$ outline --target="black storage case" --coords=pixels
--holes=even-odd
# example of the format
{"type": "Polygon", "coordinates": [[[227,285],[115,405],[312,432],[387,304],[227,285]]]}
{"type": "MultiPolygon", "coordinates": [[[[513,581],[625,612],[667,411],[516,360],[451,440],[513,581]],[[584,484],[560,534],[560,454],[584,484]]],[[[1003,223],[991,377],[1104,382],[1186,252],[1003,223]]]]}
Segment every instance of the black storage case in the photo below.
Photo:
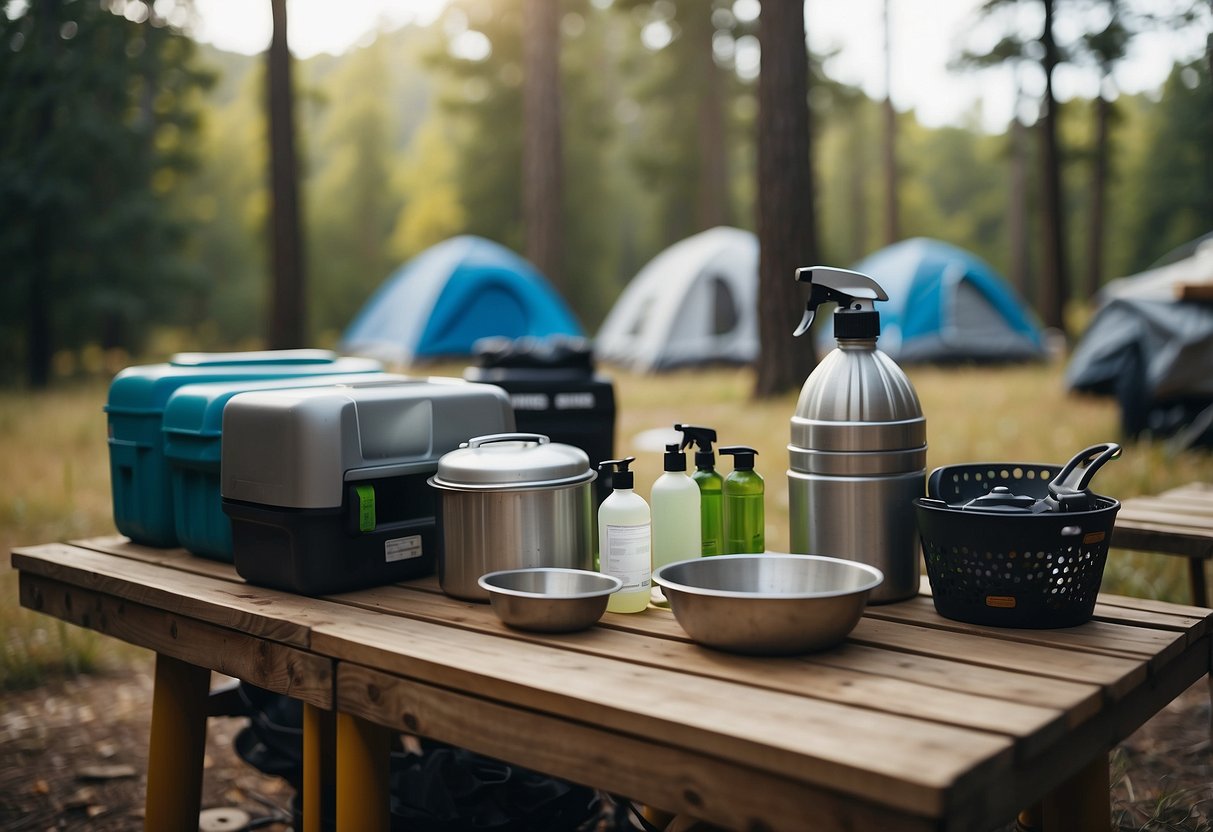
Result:
{"type": "Polygon", "coordinates": [[[438,552],[437,494],[427,483],[441,456],[474,436],[512,431],[514,422],[506,394],[500,388],[453,379],[429,379],[248,392],[235,395],[224,408],[221,474],[222,506],[231,521],[234,560],[237,572],[249,582],[310,595],[328,594],[422,577],[435,572],[438,552]]]}
{"type": "MultiPolygon", "coordinates": [[[[554,442],[572,445],[585,451],[594,467],[601,461],[614,458],[614,436],[616,409],[613,385],[608,377],[595,372],[592,350],[587,339],[564,336],[551,336],[542,339],[531,337],[513,339],[498,337],[481,339],[474,346],[477,365],[464,370],[465,380],[492,384],[505,390],[510,398],[518,431],[546,435],[554,442]]],[[[610,477],[599,477],[595,490],[596,505],[611,493],[610,477]]]]}

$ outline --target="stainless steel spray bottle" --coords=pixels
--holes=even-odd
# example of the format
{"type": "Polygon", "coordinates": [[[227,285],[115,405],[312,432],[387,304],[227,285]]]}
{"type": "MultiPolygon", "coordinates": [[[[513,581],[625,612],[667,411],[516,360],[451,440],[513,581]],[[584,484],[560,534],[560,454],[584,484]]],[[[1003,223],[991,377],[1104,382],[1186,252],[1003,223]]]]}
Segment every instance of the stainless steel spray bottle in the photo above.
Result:
{"type": "Polygon", "coordinates": [[[791,552],[835,556],[863,562],[881,568],[886,578],[869,599],[877,604],[914,597],[919,587],[919,545],[912,500],[924,495],[926,452],[925,420],[914,387],[895,362],[875,346],[881,326],[874,302],[889,299],[883,289],[870,277],[856,272],[817,266],[797,270],[796,279],[812,285],[805,315],[795,334],[807,331],[821,303],[837,302],[833,320],[838,347],[825,357],[804,383],[791,424],[789,483],[791,552]]]}

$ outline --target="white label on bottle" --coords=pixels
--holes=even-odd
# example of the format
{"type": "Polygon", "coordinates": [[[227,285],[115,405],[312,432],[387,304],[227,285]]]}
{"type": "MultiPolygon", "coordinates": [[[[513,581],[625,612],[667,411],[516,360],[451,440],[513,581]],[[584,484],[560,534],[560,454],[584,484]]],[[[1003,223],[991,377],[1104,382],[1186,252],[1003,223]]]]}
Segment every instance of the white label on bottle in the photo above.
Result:
{"type": "Polygon", "coordinates": [[[625,593],[646,590],[651,587],[651,546],[650,525],[608,525],[606,527],[606,548],[600,555],[605,573],[619,578],[624,583],[620,591],[625,593]]]}
{"type": "Polygon", "coordinates": [[[392,562],[420,557],[422,553],[422,544],[420,535],[413,535],[404,538],[392,539],[385,541],[385,562],[392,562]]]}

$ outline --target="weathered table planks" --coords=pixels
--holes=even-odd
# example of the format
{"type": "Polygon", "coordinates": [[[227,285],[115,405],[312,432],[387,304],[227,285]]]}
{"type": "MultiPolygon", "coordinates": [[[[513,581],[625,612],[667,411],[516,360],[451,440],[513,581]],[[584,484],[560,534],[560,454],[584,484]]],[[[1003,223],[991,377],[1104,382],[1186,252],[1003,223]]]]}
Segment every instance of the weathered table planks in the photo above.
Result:
{"type": "Polygon", "coordinates": [[[741,658],[691,644],[668,611],[605,616],[601,624],[581,633],[547,636],[509,631],[486,606],[447,599],[433,578],[317,600],[249,586],[227,565],[106,538],[15,549],[23,605],[158,651],[147,828],[170,828],[198,808],[194,793],[154,806],[152,775],[170,753],[155,731],[196,706],[206,683],[186,668],[217,669],[308,702],[305,721],[305,828],[318,829],[324,782],[335,778],[337,821],[346,829],[387,829],[386,763],[391,731],[420,734],[728,827],[742,829],[986,829],[1011,820],[1019,809],[1043,801],[1048,829],[1108,829],[1107,751],[1210,670],[1210,610],[1111,596],[1102,597],[1093,622],[1067,630],[1001,630],[939,618],[926,593],[905,603],[870,608],[845,645],[820,654],[780,659],[741,658]],[[317,772],[335,757],[336,775],[317,772]]]}
{"type": "Polygon", "coordinates": [[[1213,484],[1193,483],[1152,496],[1140,496],[1124,500],[1113,531],[1111,545],[1117,548],[1182,556],[1188,559],[1192,602],[1204,608],[1209,605],[1204,563],[1213,557],[1213,484]]]}

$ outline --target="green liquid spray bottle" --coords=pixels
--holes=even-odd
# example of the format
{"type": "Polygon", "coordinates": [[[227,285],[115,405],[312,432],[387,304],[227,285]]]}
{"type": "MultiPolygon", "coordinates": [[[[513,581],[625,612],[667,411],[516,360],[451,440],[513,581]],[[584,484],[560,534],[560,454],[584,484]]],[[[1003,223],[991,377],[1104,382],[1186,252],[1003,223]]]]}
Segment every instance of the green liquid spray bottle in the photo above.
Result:
{"type": "Polygon", "coordinates": [[[717,432],[711,428],[693,425],[676,424],[674,428],[684,434],[680,446],[683,450],[694,442],[697,448],[694,456],[695,470],[691,478],[700,489],[701,551],[703,556],[725,554],[722,499],[724,478],[714,469],[715,457],[712,446],[717,440],[717,432]]]}
{"type": "Polygon", "coordinates": [[[762,553],[765,549],[765,517],[764,504],[765,486],[763,478],[754,470],[754,458],[758,452],[748,446],[729,446],[718,449],[722,455],[732,455],[734,459],[734,469],[723,482],[724,532],[726,550],[729,554],[744,553],[762,553]]]}

